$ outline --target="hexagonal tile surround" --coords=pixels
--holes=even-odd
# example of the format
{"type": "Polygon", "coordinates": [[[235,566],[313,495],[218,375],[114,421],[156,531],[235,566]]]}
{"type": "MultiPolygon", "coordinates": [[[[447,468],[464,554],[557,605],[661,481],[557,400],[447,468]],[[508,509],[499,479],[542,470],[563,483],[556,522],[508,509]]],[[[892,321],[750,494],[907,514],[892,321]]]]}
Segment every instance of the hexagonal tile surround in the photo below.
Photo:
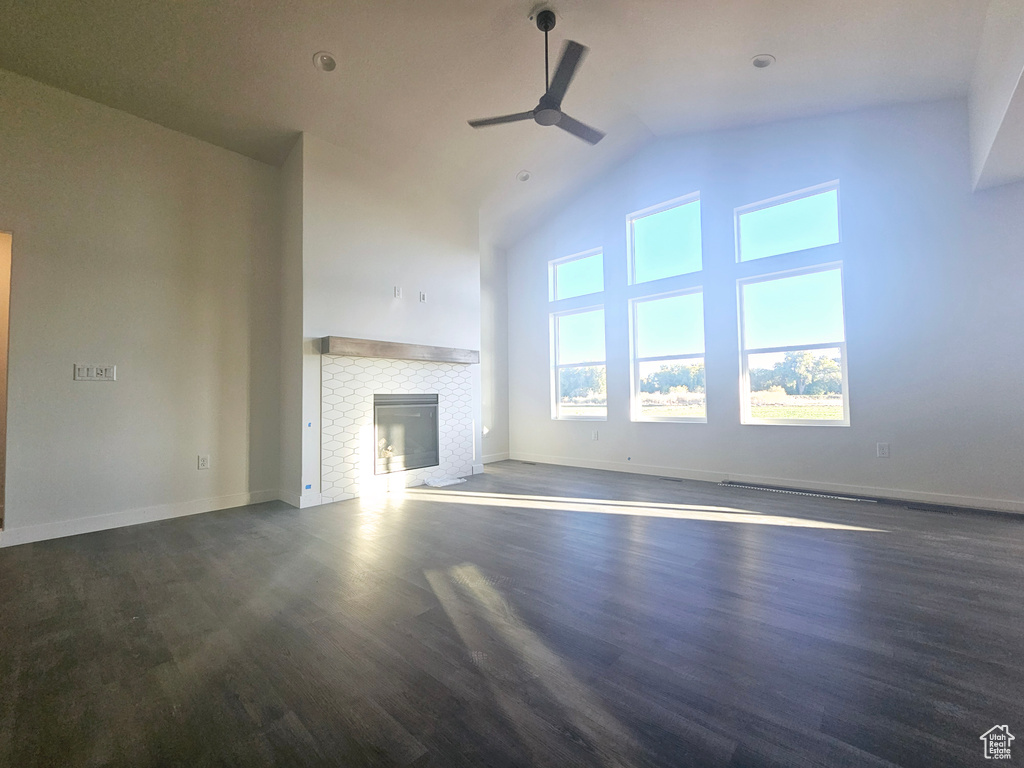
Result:
{"type": "Polygon", "coordinates": [[[322,368],[321,412],[322,438],[321,496],[324,503],[420,484],[430,480],[445,480],[472,474],[473,448],[473,422],[470,366],[458,364],[326,355],[321,358],[322,368]],[[440,466],[374,476],[373,394],[409,394],[413,393],[438,394],[438,414],[440,466]]]}

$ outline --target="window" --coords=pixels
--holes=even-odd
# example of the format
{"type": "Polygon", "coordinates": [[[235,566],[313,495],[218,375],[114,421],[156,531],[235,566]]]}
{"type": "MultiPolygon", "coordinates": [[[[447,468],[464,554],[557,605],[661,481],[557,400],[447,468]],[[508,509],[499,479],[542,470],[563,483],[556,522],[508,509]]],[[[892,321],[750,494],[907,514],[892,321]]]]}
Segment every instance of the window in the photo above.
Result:
{"type": "Polygon", "coordinates": [[[598,293],[604,290],[603,275],[603,255],[600,249],[589,251],[549,262],[549,300],[555,301],[593,293],[598,293]]]}
{"type": "Polygon", "coordinates": [[[706,391],[705,384],[703,294],[698,287],[685,293],[638,299],[632,301],[633,357],[633,396],[631,413],[634,421],[706,421],[706,391]]]}
{"type": "Polygon", "coordinates": [[[631,269],[630,273],[631,283],[635,284],[701,271],[702,264],[700,205],[699,196],[695,194],[680,198],[627,216],[627,239],[631,269]]]}
{"type": "Polygon", "coordinates": [[[743,380],[742,421],[749,424],[809,424],[849,425],[847,370],[841,265],[830,264],[786,273],[746,279],[739,282],[741,360],[743,380]]]}
{"type": "Polygon", "coordinates": [[[581,310],[551,314],[551,327],[554,399],[552,412],[555,419],[605,419],[607,415],[607,399],[605,353],[604,308],[589,308],[581,310]]]}
{"type": "Polygon", "coordinates": [[[738,261],[749,261],[837,243],[840,241],[838,195],[838,182],[828,184],[737,209],[736,214],[737,253],[738,261]]]}

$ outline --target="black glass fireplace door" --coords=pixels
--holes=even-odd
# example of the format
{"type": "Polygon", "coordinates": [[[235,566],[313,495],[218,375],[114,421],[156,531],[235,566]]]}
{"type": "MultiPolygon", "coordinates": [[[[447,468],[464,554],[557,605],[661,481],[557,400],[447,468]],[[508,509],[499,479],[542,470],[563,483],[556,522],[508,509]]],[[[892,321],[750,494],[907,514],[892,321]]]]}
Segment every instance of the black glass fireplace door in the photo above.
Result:
{"type": "Polygon", "coordinates": [[[438,420],[438,398],[437,394],[427,395],[387,394],[374,396],[374,416],[376,460],[375,465],[375,475],[439,465],[438,420]]]}

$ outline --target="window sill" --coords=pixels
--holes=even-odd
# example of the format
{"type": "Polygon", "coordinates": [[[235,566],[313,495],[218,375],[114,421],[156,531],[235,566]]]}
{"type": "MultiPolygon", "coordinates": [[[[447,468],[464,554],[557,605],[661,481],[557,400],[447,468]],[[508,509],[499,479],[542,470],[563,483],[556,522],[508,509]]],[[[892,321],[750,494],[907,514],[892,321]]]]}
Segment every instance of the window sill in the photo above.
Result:
{"type": "Polygon", "coordinates": [[[635,417],[630,420],[635,423],[692,423],[707,424],[707,417],[702,418],[690,417],[635,417]]]}
{"type": "Polygon", "coordinates": [[[816,426],[839,427],[850,427],[849,421],[814,420],[810,419],[794,420],[786,420],[782,419],[772,420],[757,420],[752,419],[740,421],[742,426],[757,426],[761,425],[776,426],[816,426]]]}

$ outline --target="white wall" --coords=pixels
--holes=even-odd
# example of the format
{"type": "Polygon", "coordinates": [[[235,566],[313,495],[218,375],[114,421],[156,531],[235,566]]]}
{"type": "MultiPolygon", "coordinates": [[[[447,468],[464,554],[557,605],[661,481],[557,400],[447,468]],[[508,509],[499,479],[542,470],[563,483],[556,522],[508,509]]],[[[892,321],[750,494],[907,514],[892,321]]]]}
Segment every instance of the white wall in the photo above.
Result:
{"type": "Polygon", "coordinates": [[[119,112],[5,72],[0,72],[0,227],[13,233],[6,528],[0,542],[7,544],[229,506],[275,495],[278,484],[278,172],[273,168],[119,112]],[[73,383],[73,363],[117,364],[116,383],[73,383]],[[200,452],[212,455],[212,469],[198,472],[195,459],[200,452]]]}
{"type": "Polygon", "coordinates": [[[281,379],[280,396],[280,498],[295,506],[301,506],[303,434],[303,342],[302,323],[303,301],[303,149],[304,137],[300,134],[281,170],[282,239],[281,250],[281,280],[280,369],[281,379]]]}
{"type": "Polygon", "coordinates": [[[1024,114],[1024,81],[1024,4],[1019,0],[990,0],[986,21],[972,80],[970,92],[971,150],[974,185],[984,188],[1020,178],[1022,151],[1020,147],[1024,114]]]}
{"type": "Polygon", "coordinates": [[[11,248],[11,235],[6,232],[0,232],[0,522],[2,522],[6,495],[5,480],[6,457],[7,405],[8,336],[10,287],[11,248]]]}
{"type": "MultiPolygon", "coordinates": [[[[476,214],[458,210],[437,197],[429,186],[407,179],[398,182],[393,169],[378,169],[351,152],[306,134],[302,141],[302,311],[303,315],[302,478],[303,504],[317,503],[320,490],[320,360],[315,340],[331,335],[474,349],[480,349],[480,271],[476,214]],[[394,286],[403,288],[403,299],[394,298],[394,286]],[[426,293],[426,302],[419,302],[419,292],[426,293]]],[[[479,365],[472,366],[476,433],[481,429],[481,402],[479,365]]],[[[480,440],[476,441],[474,464],[480,465],[480,440]]]]}
{"type": "MultiPolygon", "coordinates": [[[[972,195],[966,102],[943,102],[812,119],[660,142],[614,170],[508,251],[510,450],[514,458],[713,480],[729,478],[1024,511],[1024,411],[1020,404],[1024,359],[1020,353],[1020,328],[1024,327],[1024,251],[1024,184],[1015,184],[972,195]],[[844,274],[852,423],[850,427],[741,426],[739,422],[739,364],[733,230],[733,208],[834,179],[841,181],[844,274]],[[629,377],[624,219],[627,213],[697,190],[702,194],[708,398],[708,424],[631,423],[628,414],[629,377]],[[550,419],[547,260],[599,246],[605,250],[609,418],[605,423],[556,421],[550,419]],[[891,443],[891,459],[875,458],[877,441],[891,443]],[[598,443],[589,438],[595,426],[601,434],[598,443]]],[[[806,255],[777,257],[779,268],[800,264],[806,255]]]]}
{"type": "Polygon", "coordinates": [[[482,242],[480,255],[481,265],[481,303],[482,307],[481,342],[482,413],[483,420],[482,461],[486,463],[509,459],[509,440],[508,337],[507,258],[503,249],[482,242]]]}

